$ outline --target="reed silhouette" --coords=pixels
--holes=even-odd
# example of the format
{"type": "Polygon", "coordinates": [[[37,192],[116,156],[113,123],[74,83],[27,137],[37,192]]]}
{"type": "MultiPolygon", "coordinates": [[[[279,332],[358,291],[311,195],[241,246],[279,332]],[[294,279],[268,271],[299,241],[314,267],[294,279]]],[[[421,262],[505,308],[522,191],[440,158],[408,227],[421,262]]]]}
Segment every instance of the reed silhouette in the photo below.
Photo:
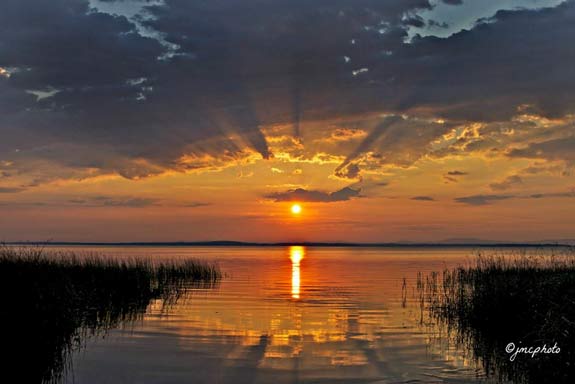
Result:
{"type": "Polygon", "coordinates": [[[479,252],[473,264],[425,276],[419,273],[417,281],[418,298],[422,310],[441,324],[447,325],[447,338],[451,339],[471,353],[472,357],[482,365],[487,375],[502,381],[511,381],[517,383],[571,383],[575,375],[575,252],[572,247],[552,252],[503,254],[479,252]],[[515,348],[542,347],[549,349],[556,345],[560,353],[539,353],[533,356],[525,353],[518,353],[512,361],[513,352],[509,353],[506,349],[509,343],[514,343],[515,348]]]}
{"type": "Polygon", "coordinates": [[[59,382],[68,369],[70,353],[83,346],[89,337],[104,335],[110,329],[132,322],[142,316],[151,300],[160,298],[168,306],[174,303],[190,285],[201,285],[207,288],[213,287],[222,278],[217,265],[197,261],[192,259],[155,263],[150,260],[117,260],[94,254],[76,254],[69,252],[48,251],[39,247],[18,247],[0,246],[0,291],[2,295],[0,326],[4,335],[3,345],[5,354],[4,362],[5,366],[4,377],[18,377],[17,382],[30,383],[59,382]]]}

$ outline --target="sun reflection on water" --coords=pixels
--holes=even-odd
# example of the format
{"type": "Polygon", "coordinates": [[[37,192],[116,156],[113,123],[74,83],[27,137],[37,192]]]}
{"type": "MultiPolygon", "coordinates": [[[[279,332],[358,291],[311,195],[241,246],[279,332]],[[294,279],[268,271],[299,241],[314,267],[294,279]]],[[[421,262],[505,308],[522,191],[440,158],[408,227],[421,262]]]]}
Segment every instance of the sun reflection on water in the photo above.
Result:
{"type": "Polygon", "coordinates": [[[300,283],[301,285],[300,276],[300,265],[301,261],[304,257],[305,253],[305,248],[302,246],[292,246],[289,248],[290,258],[292,265],[292,277],[291,294],[293,299],[300,299],[300,283]]]}
{"type": "MultiPolygon", "coordinates": [[[[336,248],[291,246],[267,248],[226,248],[221,261],[223,270],[235,273],[222,281],[217,292],[191,289],[166,317],[165,306],[158,302],[151,305],[136,336],[128,334],[133,343],[110,342],[110,364],[117,364],[117,359],[125,359],[127,365],[133,364],[134,357],[148,351],[152,355],[141,365],[146,369],[160,351],[149,349],[147,339],[157,337],[165,351],[176,357],[173,363],[190,373],[194,382],[227,384],[240,382],[347,382],[428,381],[430,372],[467,382],[485,382],[473,360],[469,360],[456,344],[455,335],[447,339],[442,335],[447,331],[430,322],[420,323],[420,302],[411,296],[403,303],[402,280],[416,281],[418,271],[431,272],[439,265],[444,266],[444,253],[415,250],[336,248]],[[200,357],[189,360],[190,353],[200,357]]],[[[452,250],[457,264],[468,259],[458,250],[452,250]]],[[[82,373],[87,378],[92,371],[88,370],[82,373]]]]}

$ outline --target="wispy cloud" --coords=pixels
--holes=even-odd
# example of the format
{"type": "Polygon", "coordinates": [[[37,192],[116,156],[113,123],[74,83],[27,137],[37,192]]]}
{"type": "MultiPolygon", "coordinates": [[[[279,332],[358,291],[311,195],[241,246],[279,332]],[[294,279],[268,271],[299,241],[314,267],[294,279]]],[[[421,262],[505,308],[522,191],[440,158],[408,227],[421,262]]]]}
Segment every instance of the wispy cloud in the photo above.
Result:
{"type": "Polygon", "coordinates": [[[514,198],[516,196],[510,195],[483,194],[474,195],[462,197],[458,197],[454,199],[456,202],[465,204],[469,205],[480,206],[491,204],[492,202],[514,198]]]}
{"type": "Polygon", "coordinates": [[[75,205],[94,207],[124,207],[139,208],[160,205],[158,199],[135,197],[127,196],[129,197],[119,197],[105,196],[97,196],[78,198],[68,200],[68,203],[75,205]]]}
{"type": "Polygon", "coordinates": [[[509,189],[517,185],[523,184],[523,179],[518,175],[511,175],[504,179],[503,181],[499,182],[492,183],[490,184],[490,188],[495,191],[501,191],[509,189]]]}
{"type": "Polygon", "coordinates": [[[191,202],[181,205],[184,207],[191,208],[195,208],[204,207],[212,205],[212,203],[202,202],[191,202]]]}
{"type": "Polygon", "coordinates": [[[25,190],[25,188],[15,187],[0,187],[0,193],[17,193],[21,192],[25,190]]]}
{"type": "Polygon", "coordinates": [[[538,193],[527,196],[527,198],[537,199],[544,198],[575,198],[575,190],[567,192],[546,193],[538,193]]]}
{"type": "Polygon", "coordinates": [[[434,201],[436,200],[432,197],[428,196],[414,196],[416,197],[412,197],[411,200],[422,201],[434,201]]]}
{"type": "Polygon", "coordinates": [[[459,177],[465,176],[469,175],[469,173],[464,171],[456,170],[452,170],[454,171],[448,171],[445,175],[444,173],[443,178],[448,184],[448,182],[455,183],[459,182],[459,177]]]}
{"type": "Polygon", "coordinates": [[[454,201],[468,205],[481,206],[490,204],[498,201],[512,199],[532,199],[555,198],[575,198],[575,190],[564,192],[536,193],[527,195],[499,194],[481,194],[455,198],[454,201]]]}
{"type": "Polygon", "coordinates": [[[452,176],[463,176],[468,175],[468,172],[461,171],[457,170],[455,170],[447,172],[447,175],[452,176]]]}

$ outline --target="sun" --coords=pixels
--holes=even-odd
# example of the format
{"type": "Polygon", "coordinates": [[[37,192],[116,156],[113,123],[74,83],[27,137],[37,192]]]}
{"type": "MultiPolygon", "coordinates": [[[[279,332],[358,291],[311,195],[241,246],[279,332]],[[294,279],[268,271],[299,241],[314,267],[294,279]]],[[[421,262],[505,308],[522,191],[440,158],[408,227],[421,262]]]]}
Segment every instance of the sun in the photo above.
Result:
{"type": "Polygon", "coordinates": [[[291,206],[291,210],[292,214],[297,215],[298,215],[302,212],[302,208],[300,204],[294,204],[291,206]]]}

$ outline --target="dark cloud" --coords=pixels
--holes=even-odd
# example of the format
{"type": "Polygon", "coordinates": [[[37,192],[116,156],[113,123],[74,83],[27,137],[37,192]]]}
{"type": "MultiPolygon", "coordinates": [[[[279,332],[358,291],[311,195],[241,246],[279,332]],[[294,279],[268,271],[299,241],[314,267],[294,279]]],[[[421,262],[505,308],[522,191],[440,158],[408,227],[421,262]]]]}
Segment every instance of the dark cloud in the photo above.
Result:
{"type": "Polygon", "coordinates": [[[523,183],[523,179],[518,175],[513,175],[509,176],[504,180],[500,182],[491,183],[490,186],[491,189],[497,191],[507,190],[508,189],[521,184],[523,183]]]}
{"type": "Polygon", "coordinates": [[[443,3],[451,5],[459,5],[463,4],[463,0],[442,0],[443,3]]]}
{"type": "Polygon", "coordinates": [[[445,175],[443,177],[445,181],[445,183],[450,183],[448,182],[457,183],[459,180],[455,177],[453,177],[445,175]]]}
{"type": "Polygon", "coordinates": [[[208,206],[212,205],[211,203],[203,202],[191,202],[183,205],[184,207],[191,208],[195,208],[208,206]]]}
{"type": "Polygon", "coordinates": [[[538,165],[536,164],[523,169],[521,172],[525,174],[535,174],[546,173],[565,174],[565,170],[566,171],[564,167],[560,165],[554,165],[548,166],[538,165]]]}
{"type": "MultiPolygon", "coordinates": [[[[292,123],[295,137],[304,136],[305,122],[378,113],[394,116],[383,119],[337,170],[350,177],[359,175],[360,156],[370,150],[381,157],[380,164],[409,165],[429,152],[429,145],[454,125],[433,124],[415,119],[441,117],[453,122],[474,121],[506,121],[516,115],[520,106],[547,117],[559,117],[575,111],[575,56],[571,42],[575,36],[575,1],[568,1],[552,9],[501,11],[472,28],[446,38],[417,37],[407,42],[408,28],[424,23],[417,12],[433,8],[428,0],[284,0],[206,1],[166,0],[163,4],[143,3],[148,16],[136,21],[90,9],[87,0],[4,0],[0,16],[0,151],[8,161],[17,157],[19,167],[38,159],[64,167],[114,172],[129,178],[147,177],[170,169],[182,171],[215,165],[194,160],[209,157],[215,162],[229,162],[248,157],[252,151],[267,159],[273,155],[260,128],[267,125],[292,123]],[[141,27],[150,32],[144,36],[141,27]]],[[[511,157],[572,158],[573,139],[564,139],[562,143],[549,141],[509,152],[511,157]]]]}
{"type": "Polygon", "coordinates": [[[342,189],[331,193],[322,191],[308,190],[300,188],[284,192],[279,192],[270,194],[265,197],[273,200],[277,202],[293,201],[308,202],[323,202],[327,203],[331,202],[346,201],[355,198],[360,197],[360,190],[356,190],[348,187],[342,189]]]}
{"type": "Polygon", "coordinates": [[[551,160],[564,160],[570,165],[575,165],[575,136],[570,136],[570,137],[555,139],[537,143],[533,143],[524,148],[511,150],[507,155],[511,157],[536,158],[551,160]]]}
{"type": "Polygon", "coordinates": [[[392,183],[386,180],[381,180],[368,178],[357,181],[356,183],[349,185],[349,188],[356,190],[361,190],[365,196],[377,195],[380,190],[387,187],[392,183]]]}
{"type": "Polygon", "coordinates": [[[0,187],[0,193],[16,193],[21,192],[25,190],[24,188],[14,187],[0,187]]]}
{"type": "Polygon", "coordinates": [[[456,170],[452,171],[447,172],[447,175],[450,176],[463,176],[468,175],[468,172],[467,172],[456,170]]]}
{"type": "Polygon", "coordinates": [[[508,194],[500,195],[492,194],[494,195],[477,195],[455,198],[454,201],[461,203],[478,206],[487,205],[498,201],[512,199],[532,199],[555,198],[575,198],[575,190],[564,192],[538,193],[527,195],[512,195],[508,194]]]}
{"type": "Polygon", "coordinates": [[[422,201],[434,201],[436,200],[432,197],[428,196],[414,196],[416,197],[412,197],[411,200],[422,201]]]}
{"type": "Polygon", "coordinates": [[[440,28],[445,29],[449,28],[449,25],[445,22],[441,22],[441,23],[434,20],[428,20],[427,26],[434,28],[440,28]]]}
{"type": "Polygon", "coordinates": [[[361,177],[360,174],[360,169],[358,165],[353,163],[345,165],[343,168],[340,167],[336,170],[335,175],[341,178],[350,179],[356,179],[361,177]]]}
{"type": "Polygon", "coordinates": [[[458,177],[463,176],[467,176],[468,172],[461,171],[457,170],[452,170],[454,171],[449,171],[444,175],[443,176],[444,181],[445,179],[445,183],[458,183],[459,181],[458,177]]]}
{"type": "Polygon", "coordinates": [[[575,190],[568,192],[544,193],[530,194],[527,198],[537,199],[546,198],[575,198],[575,190]]]}
{"type": "Polygon", "coordinates": [[[480,195],[475,195],[463,197],[459,197],[454,199],[456,202],[465,204],[469,205],[480,206],[491,204],[492,202],[509,199],[516,197],[512,195],[497,195],[493,194],[489,195],[478,194],[480,195]]]}
{"type": "Polygon", "coordinates": [[[500,11],[496,15],[468,31],[464,30],[448,38],[427,37],[418,39],[404,51],[404,66],[399,72],[409,72],[417,76],[411,85],[416,93],[406,95],[402,102],[406,107],[427,105],[446,117],[482,121],[505,120],[517,113],[517,108],[522,105],[531,105],[533,110],[545,116],[561,116],[569,112],[574,100],[570,95],[575,86],[575,70],[571,64],[574,54],[569,45],[561,42],[575,36],[575,2],[569,0],[553,9],[500,11]],[[554,71],[548,71],[549,63],[553,63],[554,71]],[[427,59],[423,61],[416,60],[423,57],[427,59]]]}
{"type": "Polygon", "coordinates": [[[67,202],[74,205],[78,205],[92,207],[99,207],[103,206],[112,207],[124,207],[139,208],[159,205],[159,201],[157,199],[134,197],[129,196],[127,197],[119,197],[105,196],[96,196],[71,199],[67,202]]]}
{"type": "MultiPolygon", "coordinates": [[[[147,10],[152,17],[140,21],[178,49],[168,49],[160,41],[140,35],[134,23],[124,17],[94,12],[85,1],[58,0],[48,3],[32,0],[27,2],[9,1],[4,3],[0,23],[0,68],[16,68],[9,80],[3,79],[0,85],[0,99],[5,95],[9,103],[1,103],[13,114],[4,114],[6,134],[5,147],[27,150],[52,142],[89,145],[93,150],[77,158],[52,151],[52,157],[79,167],[94,166],[132,177],[130,158],[143,157],[160,167],[177,168],[173,161],[183,154],[197,155],[227,153],[241,156],[245,146],[255,150],[265,158],[272,156],[260,129],[261,124],[292,119],[298,125],[301,117],[300,105],[307,102],[308,88],[324,93],[325,81],[339,77],[335,62],[353,37],[371,41],[376,34],[363,28],[384,21],[400,26],[404,11],[431,7],[426,0],[393,1],[383,5],[373,0],[361,1],[362,10],[358,11],[348,2],[272,2],[250,1],[240,4],[230,1],[215,2],[210,4],[168,1],[163,5],[150,5],[147,10]],[[38,102],[27,90],[57,93],[38,102]],[[316,29],[341,30],[340,36],[320,37],[316,29]],[[106,157],[98,157],[100,151],[108,152],[106,157]],[[308,22],[312,19],[319,24],[314,27],[308,22]],[[330,51],[328,60],[321,58],[330,51]]],[[[138,177],[151,174],[136,171],[138,177]]],[[[36,151],[33,156],[44,157],[36,151]]]]}
{"type": "Polygon", "coordinates": [[[412,26],[418,28],[424,27],[426,24],[422,17],[420,16],[414,15],[416,16],[409,17],[404,19],[403,23],[408,26],[412,26]]]}

